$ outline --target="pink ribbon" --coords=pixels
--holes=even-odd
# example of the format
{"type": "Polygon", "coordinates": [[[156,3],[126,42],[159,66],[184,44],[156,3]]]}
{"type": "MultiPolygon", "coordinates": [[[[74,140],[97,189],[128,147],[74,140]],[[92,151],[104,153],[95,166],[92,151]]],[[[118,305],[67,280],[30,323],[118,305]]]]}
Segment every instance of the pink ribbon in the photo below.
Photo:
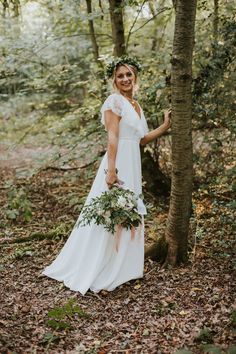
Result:
{"type": "MultiPolygon", "coordinates": [[[[118,252],[120,243],[121,236],[122,230],[123,229],[121,224],[118,224],[116,228],[115,237],[115,247],[117,252],[118,252]]],[[[131,230],[131,240],[132,242],[135,238],[136,230],[139,237],[140,239],[141,235],[141,231],[142,225],[141,223],[136,229],[134,226],[132,226],[130,232],[131,230]]]]}
{"type": "Polygon", "coordinates": [[[120,224],[118,224],[116,228],[115,237],[115,247],[117,252],[118,252],[120,241],[122,229],[122,225],[120,224]]]}

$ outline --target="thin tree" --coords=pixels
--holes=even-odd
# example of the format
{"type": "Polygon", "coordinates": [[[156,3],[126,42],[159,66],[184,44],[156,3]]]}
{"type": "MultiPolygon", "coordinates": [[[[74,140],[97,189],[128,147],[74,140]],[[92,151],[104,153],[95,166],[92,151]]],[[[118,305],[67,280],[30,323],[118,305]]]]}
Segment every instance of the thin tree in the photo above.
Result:
{"type": "Polygon", "coordinates": [[[172,171],[171,194],[169,213],[165,235],[158,236],[156,242],[146,247],[145,252],[145,256],[161,262],[165,261],[165,265],[170,264],[174,265],[180,262],[186,261],[187,257],[188,231],[191,208],[192,182],[192,150],[191,127],[191,107],[192,103],[191,94],[192,70],[192,57],[194,38],[194,32],[197,0],[173,0],[173,6],[176,12],[174,37],[173,46],[172,71],[171,73],[172,125],[171,131],[172,135],[172,171]]]}
{"type": "Polygon", "coordinates": [[[123,0],[109,0],[109,7],[111,22],[112,30],[112,34],[114,46],[114,55],[119,57],[126,53],[125,42],[124,27],[123,16],[123,0]]]}
{"type": "Polygon", "coordinates": [[[219,18],[219,0],[214,0],[214,8],[213,25],[213,33],[214,43],[217,44],[218,42],[218,34],[219,18]]]}
{"type": "Polygon", "coordinates": [[[173,44],[172,67],[171,73],[172,125],[171,131],[172,135],[172,176],[170,205],[165,236],[168,247],[166,260],[166,264],[176,265],[187,260],[187,249],[188,243],[189,221],[191,212],[192,198],[192,180],[193,176],[191,124],[192,116],[192,101],[191,94],[192,72],[192,61],[194,41],[194,32],[197,0],[178,0],[176,4],[176,12],[174,38],[173,44]]]}
{"type": "MultiPolygon", "coordinates": [[[[93,54],[95,61],[100,63],[98,59],[99,57],[99,49],[96,38],[94,27],[93,19],[90,17],[88,21],[89,27],[89,29],[91,40],[93,52],[93,54]]],[[[88,15],[91,15],[92,13],[92,1],[90,0],[86,0],[87,10],[88,15]]]]}

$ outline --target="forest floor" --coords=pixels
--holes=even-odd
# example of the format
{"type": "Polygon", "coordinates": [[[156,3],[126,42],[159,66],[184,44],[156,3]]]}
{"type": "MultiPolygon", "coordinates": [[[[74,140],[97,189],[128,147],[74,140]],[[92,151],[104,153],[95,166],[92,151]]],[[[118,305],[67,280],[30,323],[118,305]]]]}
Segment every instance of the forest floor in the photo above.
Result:
{"type": "MultiPolygon", "coordinates": [[[[236,341],[235,262],[233,227],[234,221],[231,196],[227,188],[218,190],[210,186],[194,192],[195,216],[193,223],[195,228],[194,235],[190,241],[188,264],[173,269],[162,269],[161,265],[149,259],[145,260],[145,271],[143,279],[133,280],[120,286],[112,292],[103,291],[97,294],[89,291],[83,296],[66,288],[63,284],[40,275],[42,270],[55,258],[65,241],[77,217],[92,180],[92,174],[88,172],[43,170],[29,178],[15,178],[15,165],[19,163],[19,156],[15,156],[11,166],[1,163],[0,198],[1,211],[0,236],[0,305],[1,309],[0,326],[0,352],[9,354],[28,353],[127,353],[187,354],[216,353],[236,354],[236,341]]],[[[146,241],[148,245],[159,232],[163,232],[168,209],[168,200],[160,198],[146,221],[146,241]]]]}

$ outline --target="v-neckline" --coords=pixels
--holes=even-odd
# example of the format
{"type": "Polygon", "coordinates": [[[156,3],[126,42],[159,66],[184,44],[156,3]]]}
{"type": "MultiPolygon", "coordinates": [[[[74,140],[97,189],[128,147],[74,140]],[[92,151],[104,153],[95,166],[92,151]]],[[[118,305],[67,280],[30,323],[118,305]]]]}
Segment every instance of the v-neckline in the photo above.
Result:
{"type": "Polygon", "coordinates": [[[136,101],[139,107],[140,111],[140,116],[139,114],[129,100],[127,98],[126,99],[124,95],[120,94],[124,99],[125,101],[129,103],[129,104],[133,109],[137,115],[140,120],[142,119],[142,109],[138,102],[136,101]]]}

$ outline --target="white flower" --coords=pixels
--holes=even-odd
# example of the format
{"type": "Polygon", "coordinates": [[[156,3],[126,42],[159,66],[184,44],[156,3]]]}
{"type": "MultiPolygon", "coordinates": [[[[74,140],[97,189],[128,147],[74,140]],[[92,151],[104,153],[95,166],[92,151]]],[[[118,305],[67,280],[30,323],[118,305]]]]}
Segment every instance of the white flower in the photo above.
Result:
{"type": "Polygon", "coordinates": [[[108,210],[104,213],[104,217],[106,224],[110,224],[111,223],[111,219],[109,218],[111,218],[111,214],[109,210],[108,210]]]}
{"type": "Polygon", "coordinates": [[[120,207],[125,207],[127,201],[126,200],[123,196],[119,196],[119,197],[117,201],[117,205],[120,207]]]}
{"type": "Polygon", "coordinates": [[[112,200],[111,205],[112,208],[115,208],[117,206],[116,202],[112,200]]]}
{"type": "Polygon", "coordinates": [[[111,215],[111,214],[110,210],[106,210],[108,211],[105,211],[104,215],[105,219],[106,217],[110,217],[111,215]]]}
{"type": "Polygon", "coordinates": [[[129,210],[133,208],[134,206],[134,205],[130,200],[126,205],[126,209],[129,210]]]}
{"type": "Polygon", "coordinates": [[[111,223],[111,219],[109,218],[105,218],[105,221],[106,225],[110,225],[111,223]]]}
{"type": "Polygon", "coordinates": [[[103,209],[99,208],[97,209],[97,213],[100,217],[103,213],[103,209]]]}

